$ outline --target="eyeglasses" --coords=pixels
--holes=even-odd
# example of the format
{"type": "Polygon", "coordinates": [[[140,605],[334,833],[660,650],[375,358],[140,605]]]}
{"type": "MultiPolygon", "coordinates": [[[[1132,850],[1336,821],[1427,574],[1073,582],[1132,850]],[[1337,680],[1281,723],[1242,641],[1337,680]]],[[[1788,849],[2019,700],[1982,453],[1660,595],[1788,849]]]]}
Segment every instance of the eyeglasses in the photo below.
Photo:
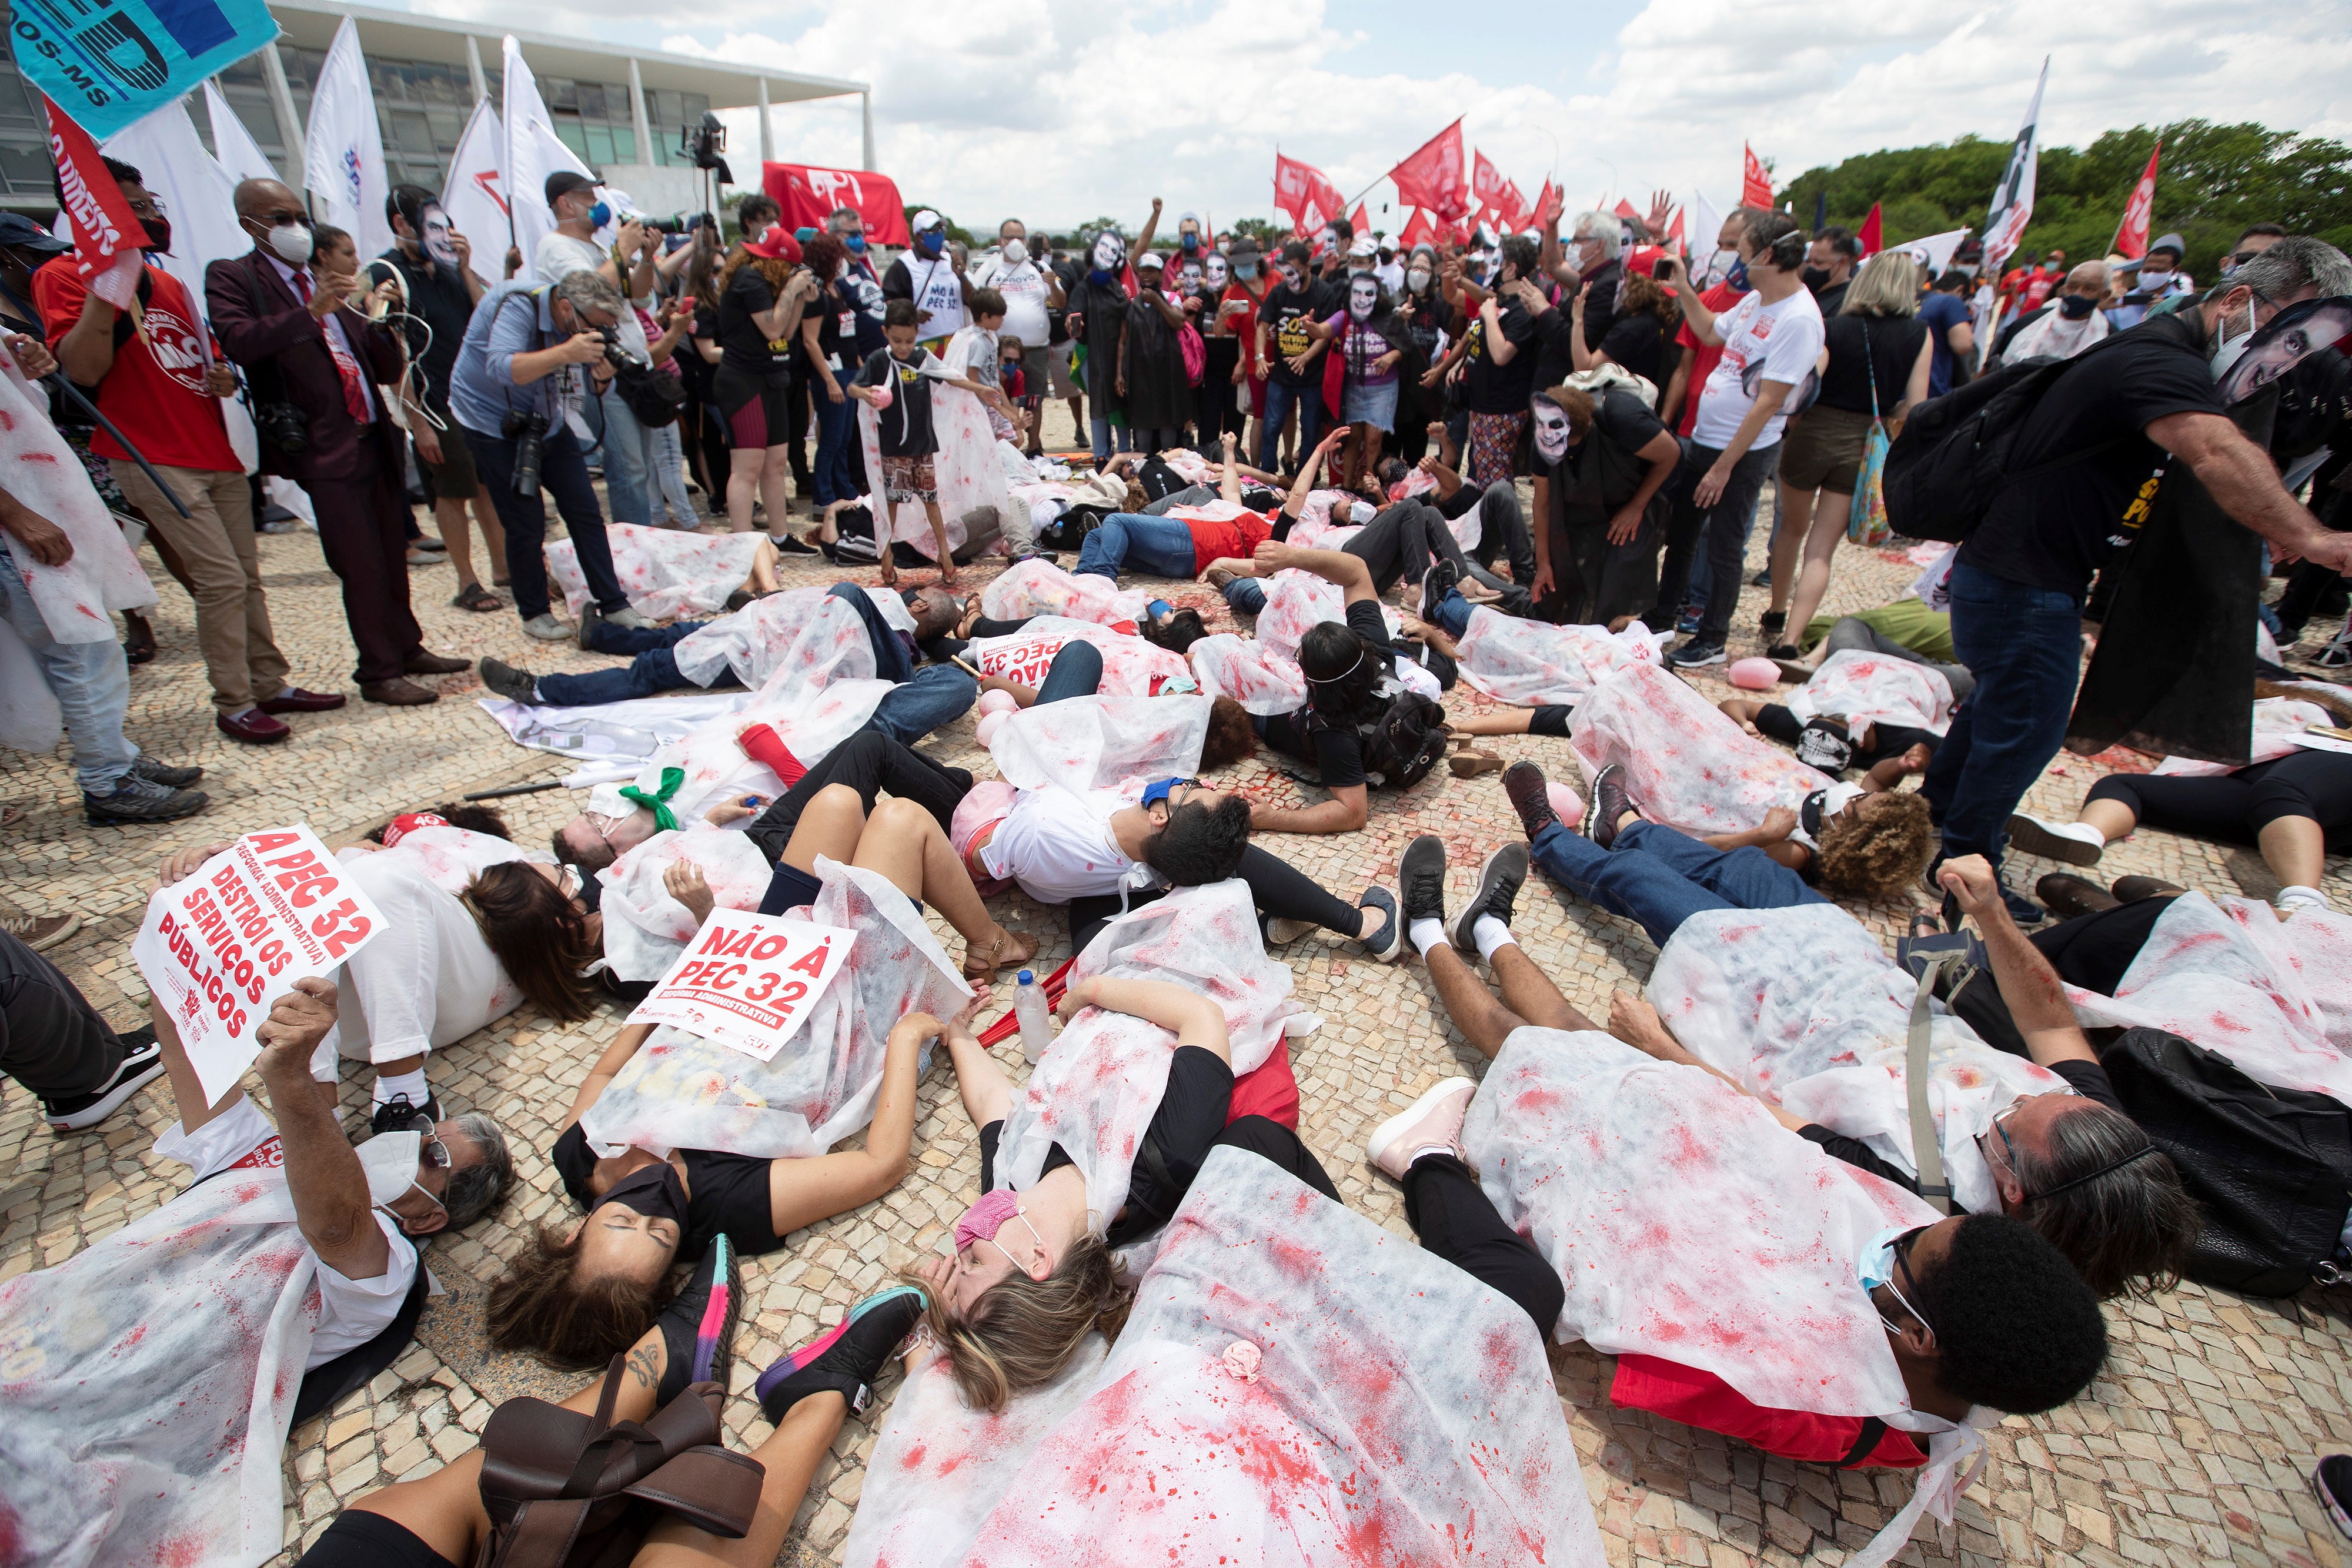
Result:
{"type": "MultiPolygon", "coordinates": [[[[1928,1228],[1922,1226],[1906,1233],[1894,1241],[1893,1249],[1896,1272],[1914,1295],[1923,1295],[1908,1263],[1908,1254],[1917,1239],[1928,1228]]],[[[1885,1285],[1904,1310],[1926,1330],[1931,1338],[1936,1336],[1937,1330],[1931,1322],[1890,1279],[1885,1285]]],[[[1899,1335],[1902,1330],[1881,1313],[1882,1323],[1887,1333],[1899,1335]]]]}
{"type": "Polygon", "coordinates": [[[251,221],[271,227],[302,225],[308,221],[305,214],[299,210],[282,208],[251,214],[251,221]]]}
{"type": "Polygon", "coordinates": [[[2257,250],[2240,250],[2231,254],[2228,259],[2232,267],[2242,267],[2263,253],[2257,250]]]}
{"type": "Polygon", "coordinates": [[[159,218],[166,215],[166,206],[162,199],[148,194],[128,199],[128,205],[134,215],[142,218],[159,218]]]}

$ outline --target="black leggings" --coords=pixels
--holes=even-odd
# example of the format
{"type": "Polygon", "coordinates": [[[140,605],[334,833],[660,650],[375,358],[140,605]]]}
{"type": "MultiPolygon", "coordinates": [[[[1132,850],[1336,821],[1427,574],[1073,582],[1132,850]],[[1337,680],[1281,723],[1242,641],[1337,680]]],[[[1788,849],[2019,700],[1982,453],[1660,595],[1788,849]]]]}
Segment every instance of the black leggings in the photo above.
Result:
{"type": "Polygon", "coordinates": [[[2153,896],[2072,917],[2028,937],[2065,983],[2110,997],[2148,938],[2154,924],[2171,904],[2170,896],[2153,896]]]}
{"type": "Polygon", "coordinates": [[[1528,735],[1566,737],[1570,735],[1570,720],[1573,711],[1572,706],[1565,705],[1539,705],[1531,709],[1528,735]]]}
{"type": "Polygon", "coordinates": [[[1415,498],[1407,498],[1382,510],[1344,546],[1345,552],[1363,560],[1371,576],[1376,595],[1385,596],[1402,578],[1419,580],[1434,559],[1446,559],[1466,572],[1469,564],[1442,513],[1415,498]]]}
{"type": "Polygon", "coordinates": [[[857,790],[864,810],[870,814],[879,793],[918,801],[948,831],[955,809],[971,788],[970,773],[950,768],[878,732],[865,729],[845,738],[766,809],[749,829],[749,835],[772,864],[780,862],[800,818],[815,796],[831,784],[844,784],[857,790]]]}
{"type": "MultiPolygon", "coordinates": [[[[1349,905],[1295,867],[1254,844],[1244,848],[1238,873],[1250,886],[1255,904],[1266,917],[1307,920],[1349,938],[1360,935],[1364,915],[1359,908],[1349,905]]],[[[1072,954],[1082,953],[1102,928],[1120,913],[1120,897],[1113,894],[1076,898],[1067,906],[1072,954]]],[[[1164,895],[1160,890],[1129,896],[1126,906],[1130,910],[1164,895]]]]}
{"type": "Polygon", "coordinates": [[[2252,844],[2262,829],[2281,819],[2304,818],[2319,823],[2331,852],[2352,848],[2352,755],[2299,749],[2288,756],[2218,777],[2185,778],[2113,774],[2096,782],[2085,801],[2116,800],[2130,809],[2140,824],[2222,841],[2252,844]]]}
{"type": "Polygon", "coordinates": [[[1565,1302],[1565,1289],[1559,1275],[1528,1240],[1517,1234],[1505,1222],[1468,1166],[1452,1155],[1429,1155],[1414,1162],[1402,1182],[1406,1217],[1424,1249],[1451,1263],[1520,1306],[1532,1319],[1539,1335],[1549,1340],[1565,1302]]]}

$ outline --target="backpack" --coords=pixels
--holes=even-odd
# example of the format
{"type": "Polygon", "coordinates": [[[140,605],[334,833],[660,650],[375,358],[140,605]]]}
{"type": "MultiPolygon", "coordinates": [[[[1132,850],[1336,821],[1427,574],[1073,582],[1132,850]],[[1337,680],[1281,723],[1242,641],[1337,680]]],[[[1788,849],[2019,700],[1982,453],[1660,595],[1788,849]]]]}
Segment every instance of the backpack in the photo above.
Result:
{"type": "Polygon", "coordinates": [[[2055,467],[2088,460],[2130,438],[2128,434],[2012,473],[2011,457],[2021,432],[2044,395],[2063,374],[2124,336],[2113,334],[2072,359],[2034,358],[2002,366],[1915,409],[1885,455],[1882,482],[1885,516],[1893,532],[1910,538],[1958,543],[1973,532],[1999,494],[2009,486],[2055,467]]]}
{"type": "Polygon", "coordinates": [[[1360,727],[1363,765],[1370,783],[1402,790],[1420,783],[1444,757],[1447,742],[1444,707],[1434,700],[1410,691],[1400,691],[1391,697],[1385,711],[1368,727],[1360,727]]]}
{"type": "Polygon", "coordinates": [[[2335,1283],[2342,1231],[2352,1207],[2352,1111],[2328,1095],[2263,1086],[2224,1059],[2179,1037],[2158,1030],[2134,1028],[2102,1053],[2101,1061],[2125,1109],[2174,1164],[2204,1218],[2185,1272],[2203,1284],[2261,1297],[2290,1296],[2315,1282],[2335,1283]]]}
{"type": "Polygon", "coordinates": [[[618,1568],[631,1561],[651,1527],[673,1516],[726,1539],[742,1539],[753,1521],[765,1472],[760,1461],[720,1447],[719,1411],[727,1391],[715,1382],[695,1383],[643,1423],[611,1420],[625,1361],[617,1354],[610,1364],[595,1413],[588,1416],[527,1396],[506,1400],[483,1427],[479,1494],[492,1530],[476,1557],[475,1568],[618,1568]]]}

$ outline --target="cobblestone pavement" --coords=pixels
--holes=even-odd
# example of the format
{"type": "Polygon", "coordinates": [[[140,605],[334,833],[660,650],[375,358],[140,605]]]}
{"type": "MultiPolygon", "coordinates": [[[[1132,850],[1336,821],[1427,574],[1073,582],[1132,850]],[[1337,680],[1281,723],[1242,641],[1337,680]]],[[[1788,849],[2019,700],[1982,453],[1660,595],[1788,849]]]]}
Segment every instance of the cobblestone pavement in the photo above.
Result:
{"type": "MultiPolygon", "coordinates": [[[[2338,1564],[2342,1543],[2305,1482],[2318,1453],[2352,1447],[2352,1303],[2340,1291],[2270,1303],[2189,1286],[2156,1301],[2112,1305],[2113,1359],[2089,1395],[2051,1416],[2006,1422],[1948,1540],[1926,1529],[1900,1560],[1914,1563],[2338,1564]]],[[[341,844],[402,810],[564,771],[553,759],[513,747],[477,706],[472,675],[445,678],[439,705],[296,716],[290,743],[261,750],[232,745],[214,730],[187,600],[150,560],[161,594],[158,659],[134,672],[131,736],[163,759],[203,763],[215,804],[201,817],[158,831],[84,827],[64,758],[0,754],[6,798],[29,810],[0,840],[0,891],[24,912],[79,911],[86,925],[55,957],[118,1027],[138,1020],[146,997],[128,951],[155,868],[167,851],[298,819],[341,844]]],[[[294,1430],[285,1454],[287,1562],[359,1490],[430,1470],[470,1448],[498,1399],[525,1390],[561,1397],[577,1383],[516,1356],[485,1355],[478,1333],[487,1282],[535,1224],[562,1219],[568,1207],[544,1154],[574,1089],[622,1019],[612,1010],[569,1029],[526,1009],[436,1057],[430,1071],[446,1107],[486,1109],[507,1125],[525,1186],[500,1215],[426,1255],[448,1291],[427,1309],[415,1346],[368,1387],[294,1430]]],[[[1554,1367],[1612,1564],[1840,1562],[1908,1496],[1908,1479],[1801,1467],[1711,1434],[1609,1406],[1607,1359],[1579,1347],[1554,1351],[1554,1367]]],[[[1288,949],[1301,1002],[1327,1021],[1295,1049],[1305,1134],[1352,1207],[1406,1234],[1399,1192],[1364,1162],[1369,1130],[1435,1081],[1484,1064],[1442,1020],[1419,965],[1383,966],[1310,939],[1288,949]]],[[[977,1141],[941,1066],[922,1083],[916,1174],[887,1198],[793,1236],[785,1251],[751,1262],[736,1386],[941,1238],[978,1189],[977,1141]]],[[[54,1264],[171,1197],[185,1172],[150,1152],[173,1113],[161,1080],[96,1134],[53,1137],[23,1091],[8,1085],[0,1117],[0,1279],[54,1264]]],[[[1520,831],[1495,776],[1463,784],[1441,774],[1401,798],[1382,795],[1360,833],[1283,840],[1279,852],[1344,895],[1393,876],[1403,846],[1423,831],[1446,840],[1459,897],[1485,852],[1520,831]]],[[[1591,1017],[1606,1018],[1609,993],[1645,980],[1654,952],[1636,927],[1561,897],[1538,879],[1521,898],[1521,944],[1591,1017]]],[[[348,691],[351,653],[335,584],[309,533],[261,540],[273,616],[299,685],[348,691]]],[[[579,671],[610,661],[528,641],[514,616],[449,609],[449,568],[415,570],[413,594],[435,650],[579,671]]],[[[782,1561],[832,1563],[856,1503],[874,1426],[851,1420],[814,1483],[782,1561]]],[[[2220,846],[2146,831],[2111,849],[2101,873],[2148,873],[2217,893],[2237,891],[2220,846]]],[[[1843,551],[1828,608],[1860,608],[1895,597],[1917,569],[1895,552],[1843,551]]],[[[2034,807],[2066,815],[2108,764],[2063,755],[2032,792],[2034,807]]],[[[575,802],[558,790],[501,802],[519,841],[541,841],[575,802]]],[[[1044,936],[1044,967],[1067,956],[1061,919],[1013,895],[1004,917],[1044,936]]],[[[1574,778],[1566,740],[1492,742],[1574,778]]],[[[945,760],[982,760],[967,718],[929,743],[945,760]]],[[[1747,589],[1734,626],[1734,653],[1755,651],[1762,593],[1747,589]]],[[[1255,762],[1235,771],[1254,794],[1295,798],[1296,786],[1255,762]]],[[[747,1446],[768,1431],[751,1399],[730,1404],[731,1437],[747,1446]]],[[[1217,597],[1190,583],[1162,591],[1229,623],[1217,597]]],[[[1885,903],[1858,912],[1890,939],[1909,909],[1885,903]]],[[[346,1125],[364,1133],[365,1086],[346,1084],[346,1125]]],[[[2352,900],[2341,861],[2330,865],[2330,893],[2352,900]]],[[[793,584],[832,577],[819,562],[788,573],[793,584]]],[[[2053,867],[2020,857],[2021,886],[2053,867]]],[[[1465,688],[1447,699],[1457,713],[1481,705],[1465,688]]]]}

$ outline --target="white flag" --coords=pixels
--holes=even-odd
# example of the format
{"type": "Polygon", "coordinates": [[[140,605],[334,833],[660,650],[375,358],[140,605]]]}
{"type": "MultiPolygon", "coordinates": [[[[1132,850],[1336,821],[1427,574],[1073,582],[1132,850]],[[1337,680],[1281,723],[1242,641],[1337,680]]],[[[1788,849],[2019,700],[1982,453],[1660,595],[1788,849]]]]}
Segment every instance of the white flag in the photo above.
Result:
{"type": "Polygon", "coordinates": [[[208,78],[203,87],[216,161],[233,182],[255,179],[279,180],[280,174],[212,79],[208,78]]]}
{"type": "Polygon", "coordinates": [[[504,121],[506,153],[502,165],[515,237],[523,257],[525,275],[531,272],[538,242],[554,229],[554,218],[544,198],[544,183],[551,173],[568,169],[593,178],[593,172],[557,137],[532,74],[511,34],[503,42],[504,121]]]}
{"type": "Polygon", "coordinates": [[[2038,125],[2043,89],[2046,85],[2049,59],[2046,56],[2022,126],[2014,142],[2011,156],[1992,197],[1983,232],[1984,271],[1997,277],[2001,265],[2015,249],[2031,218],[2034,202],[2038,157],[2038,125]]]}
{"type": "Polygon", "coordinates": [[[465,235],[471,247],[470,269],[487,284],[494,287],[504,278],[503,256],[515,237],[501,172],[506,141],[499,118],[487,97],[477,104],[453,156],[441,204],[455,231],[465,235]]]}
{"type": "Polygon", "coordinates": [[[359,258],[370,259],[390,247],[394,240],[384,211],[389,187],[382,150],[380,128],[354,23],[346,16],[338,29],[313,89],[306,141],[305,182],[330,222],[352,233],[359,258]]]}
{"type": "Polygon", "coordinates": [[[1723,221],[1721,215],[1704,194],[1695,189],[1687,210],[1691,215],[1685,239],[1688,258],[1693,265],[1693,277],[1695,281],[1702,275],[1717,249],[1723,221]]]}

